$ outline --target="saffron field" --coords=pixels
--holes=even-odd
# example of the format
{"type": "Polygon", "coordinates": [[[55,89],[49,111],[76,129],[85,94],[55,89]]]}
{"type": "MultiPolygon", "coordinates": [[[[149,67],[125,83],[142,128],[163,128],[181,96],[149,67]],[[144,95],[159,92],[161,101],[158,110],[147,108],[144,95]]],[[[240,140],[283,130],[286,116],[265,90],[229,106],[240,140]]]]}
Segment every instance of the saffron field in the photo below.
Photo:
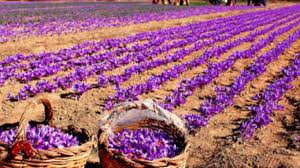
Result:
{"type": "MultiPolygon", "coordinates": [[[[61,126],[75,124],[88,129],[93,133],[97,132],[99,121],[116,104],[127,101],[141,100],[149,98],[153,99],[165,108],[181,117],[190,133],[189,137],[192,144],[187,167],[300,167],[300,5],[289,3],[271,4],[267,7],[256,7],[241,5],[232,7],[220,6],[198,6],[182,7],[155,5],[143,3],[98,3],[94,2],[66,3],[56,3],[8,2],[0,4],[0,123],[17,122],[27,101],[40,97],[46,97],[52,102],[55,114],[54,123],[61,126]]],[[[90,166],[99,164],[95,153],[89,160],[90,166]]]]}

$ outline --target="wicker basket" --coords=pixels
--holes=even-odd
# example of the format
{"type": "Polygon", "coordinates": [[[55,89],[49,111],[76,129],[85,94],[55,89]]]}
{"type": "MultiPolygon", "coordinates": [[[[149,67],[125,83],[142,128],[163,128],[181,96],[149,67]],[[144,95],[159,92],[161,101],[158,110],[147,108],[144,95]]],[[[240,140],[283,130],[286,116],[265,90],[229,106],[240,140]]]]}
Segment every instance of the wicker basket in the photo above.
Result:
{"type": "Polygon", "coordinates": [[[103,121],[102,120],[98,136],[99,139],[98,144],[100,163],[104,168],[138,168],[151,167],[155,168],[159,167],[174,168],[183,168],[185,167],[188,154],[189,143],[187,139],[187,132],[181,119],[175,115],[163,109],[156,104],[151,100],[147,100],[145,101],[129,102],[120,104],[114,108],[113,112],[103,121]],[[180,154],[173,158],[163,158],[151,161],[142,159],[131,160],[124,156],[123,154],[115,153],[108,148],[108,137],[114,134],[114,132],[118,132],[125,128],[130,129],[136,129],[142,127],[161,129],[165,131],[174,138],[183,150],[180,154]]]}
{"type": "Polygon", "coordinates": [[[12,154],[17,144],[23,144],[23,142],[26,142],[26,128],[29,124],[34,125],[44,124],[52,126],[51,121],[53,115],[53,111],[50,102],[46,99],[38,99],[38,100],[30,102],[26,107],[22,115],[19,123],[11,124],[6,124],[1,126],[2,129],[9,129],[13,128],[18,127],[18,130],[16,138],[14,142],[11,146],[7,144],[0,143],[0,168],[13,167],[45,167],[74,168],[82,168],[86,163],[87,159],[90,154],[92,149],[94,146],[94,142],[88,132],[84,129],[79,129],[74,126],[70,126],[66,129],[62,130],[79,138],[80,146],[71,147],[65,148],[59,148],[47,150],[43,150],[31,149],[33,155],[29,158],[23,150],[16,155],[12,154]],[[43,104],[45,108],[45,120],[42,122],[38,122],[30,121],[30,117],[31,117],[35,107],[40,104],[43,104]]]}

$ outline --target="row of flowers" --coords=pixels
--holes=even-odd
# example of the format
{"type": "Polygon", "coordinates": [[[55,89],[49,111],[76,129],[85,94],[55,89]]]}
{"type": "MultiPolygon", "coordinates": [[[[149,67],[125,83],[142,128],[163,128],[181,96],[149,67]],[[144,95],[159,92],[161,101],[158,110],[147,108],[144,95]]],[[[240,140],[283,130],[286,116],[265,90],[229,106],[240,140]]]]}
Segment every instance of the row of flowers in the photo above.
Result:
{"type": "MultiPolygon", "coordinates": [[[[162,30],[158,31],[141,33],[121,39],[111,39],[98,42],[87,42],[68,49],[63,49],[58,52],[27,55],[18,54],[13,56],[7,57],[0,62],[3,68],[0,68],[1,77],[0,83],[4,83],[8,79],[15,77],[20,81],[26,82],[56,73],[63,70],[65,68],[69,69],[82,67],[86,68],[92,65],[96,66],[99,62],[107,60],[112,57],[120,57],[121,55],[128,54],[122,59],[126,60],[130,57],[134,57],[135,61],[142,61],[144,55],[159,54],[156,52],[164,52],[162,50],[168,50],[179,45],[176,43],[171,46],[169,46],[168,42],[183,40],[182,42],[186,42],[186,40],[193,39],[192,35],[196,33],[204,33],[210,31],[217,30],[228,25],[236,25],[237,16],[224,19],[218,19],[211,21],[192,24],[162,30]],[[161,44],[164,48],[157,49],[161,44]],[[138,43],[143,42],[143,45],[138,43]],[[128,46],[133,45],[132,48],[128,46]],[[100,52],[102,54],[96,54],[100,52]],[[31,62],[28,65],[27,62],[31,62]],[[206,26],[208,24],[211,26],[206,26]]],[[[196,36],[200,38],[208,38],[209,32],[208,34],[196,36]]],[[[260,15],[254,15],[259,17],[263,14],[273,16],[265,12],[259,12],[260,15]]],[[[242,21],[246,22],[249,17],[249,13],[242,21]]]]}
{"type": "MultiPolygon", "coordinates": [[[[244,89],[247,84],[262,74],[266,71],[266,66],[277,59],[284,51],[290,47],[292,43],[299,39],[300,33],[299,29],[296,31],[285,40],[280,43],[274,48],[258,57],[251,65],[241,72],[241,75],[235,79],[233,83],[229,86],[220,87],[218,86],[215,88],[216,96],[211,96],[200,106],[199,110],[200,114],[189,114],[185,116],[188,122],[188,126],[192,131],[200,127],[205,126],[212,117],[222,112],[225,108],[229,106],[234,105],[233,99],[241,93],[244,89]]],[[[254,49],[258,48],[260,49],[275,39],[275,38],[284,33],[299,25],[300,21],[299,18],[297,21],[272,33],[269,37],[260,41],[256,46],[254,45],[250,48],[254,49]]],[[[251,122],[243,124],[242,128],[244,137],[248,137],[252,135],[255,128],[256,124],[251,122]]],[[[265,118],[265,115],[258,116],[264,118],[260,120],[260,124],[264,123],[265,124],[269,123],[269,118],[265,118]]],[[[270,101],[272,108],[276,109],[279,107],[272,102],[274,101],[270,101]]],[[[257,110],[261,107],[259,106],[251,109],[257,110]]],[[[243,55],[247,57],[252,55],[255,53],[250,53],[250,55],[243,55]]],[[[260,109],[261,110],[267,113],[266,109],[260,109]]]]}
{"type": "MultiPolygon", "coordinates": [[[[38,81],[34,87],[28,84],[15,96],[9,95],[9,100],[23,100],[40,93],[47,92],[53,92],[60,88],[65,89],[73,87],[75,93],[82,94],[92,88],[104,87],[115,84],[116,94],[109,96],[105,103],[105,108],[110,109],[118,102],[137,100],[140,95],[154,91],[170,80],[178,78],[183,73],[196,68],[208,62],[211,58],[218,57],[224,53],[246,42],[253,42],[249,49],[235,52],[222,61],[215,63],[209,63],[208,68],[202,73],[190,79],[182,79],[179,84],[160,104],[165,108],[171,110],[185,103],[187,98],[192,95],[195,90],[208,84],[232,67],[237,60],[251,58],[270,43],[286,32],[300,25],[298,5],[293,7],[284,8],[268,11],[259,11],[226,18],[186,25],[154,32],[146,32],[120,39],[111,39],[98,42],[89,42],[54,53],[47,53],[28,55],[16,55],[1,61],[0,75],[4,85],[6,80],[15,78],[26,83],[32,80],[55,74],[63,70],[75,70],[63,77],[54,77],[52,82],[44,80],[38,81]],[[211,47],[202,54],[189,61],[174,66],[165,70],[160,74],[150,76],[144,83],[132,85],[127,88],[122,88],[121,84],[130,79],[131,75],[139,74],[148,70],[182,60],[185,57],[206,47],[211,47]],[[126,68],[120,75],[104,76],[104,72],[126,65],[133,62],[139,63],[126,68]],[[93,85],[86,82],[79,82],[98,74],[98,83],[93,85]],[[250,31],[254,31],[244,36],[234,39],[239,34],[250,31]],[[233,40],[222,45],[213,46],[219,42],[225,42],[233,38],[233,40]],[[161,59],[154,59],[161,54],[169,54],[161,59]],[[265,38],[256,41],[257,37],[268,34],[265,38]],[[172,55],[167,53],[172,49],[177,49],[172,55]],[[42,64],[47,64],[46,69],[41,68],[42,64]],[[25,77],[20,77],[20,74],[29,74],[25,77]],[[48,74],[34,72],[42,72],[46,71],[48,74]],[[46,54],[51,57],[45,58],[46,54]],[[21,73],[17,71],[26,71],[21,73]]],[[[265,66],[278,58],[300,35],[300,30],[297,30],[284,41],[279,44],[273,49],[261,55],[249,67],[242,71],[240,76],[236,78],[230,86],[215,88],[217,95],[209,97],[199,108],[199,114],[188,114],[184,116],[188,128],[192,131],[206,125],[211,118],[220,113],[227,107],[234,104],[233,100],[244,88],[248,83],[266,71],[265,66]]],[[[270,123],[269,115],[259,113],[263,107],[269,108],[270,104],[264,103],[263,105],[255,106],[251,108],[255,115],[254,119],[244,124],[241,129],[245,137],[250,137],[257,127],[270,123]]],[[[279,108],[274,104],[274,99],[271,111],[279,108]]],[[[6,134],[13,135],[13,131],[6,134]]],[[[268,91],[265,95],[271,95],[268,91]]]]}
{"type": "MultiPolygon", "coordinates": [[[[196,7],[179,9],[172,10],[173,8],[169,11],[168,10],[161,12],[149,12],[135,13],[124,16],[114,16],[108,17],[98,13],[94,14],[93,10],[87,10],[84,15],[88,16],[84,18],[76,16],[82,16],[83,14],[76,8],[68,8],[63,12],[58,15],[53,13],[56,17],[47,16],[46,18],[53,18],[48,21],[42,16],[41,21],[24,23],[17,22],[17,23],[6,24],[0,25],[0,42],[5,42],[9,40],[13,39],[17,37],[21,37],[43,35],[49,35],[66,33],[79,32],[102,28],[107,27],[112,27],[144,23],[152,21],[158,21],[183,18],[193,16],[207,14],[211,13],[231,11],[238,10],[244,10],[251,9],[254,7],[241,6],[227,7],[217,6],[219,7],[211,6],[205,6],[207,7],[199,6],[196,7]],[[71,12],[68,10],[71,10],[72,16],[71,18],[64,19],[65,13],[71,12]]],[[[125,5],[125,8],[133,7],[129,5],[125,5]]],[[[93,6],[88,8],[94,8],[93,6]]]]}
{"type": "MultiPolygon", "coordinates": [[[[157,48],[154,48],[150,51],[147,50],[148,44],[153,42],[145,43],[146,47],[138,47],[136,46],[134,50],[123,57],[119,58],[119,59],[110,54],[105,53],[98,56],[87,56],[77,61],[74,72],[62,77],[53,77],[54,83],[42,80],[36,83],[35,87],[26,84],[16,97],[9,97],[12,99],[22,100],[42,92],[52,92],[59,88],[65,89],[74,86],[75,90],[81,93],[91,88],[89,85],[79,83],[74,85],[75,82],[84,80],[85,79],[96,74],[99,74],[99,81],[98,86],[102,87],[108,79],[113,82],[117,82],[118,76],[113,76],[104,78],[102,74],[104,71],[111,70],[134,61],[139,62],[140,64],[129,68],[124,72],[127,73],[133,71],[132,73],[143,67],[144,70],[156,67],[160,65],[179,60],[190,53],[198,50],[202,47],[210,45],[219,41],[223,41],[243,31],[252,30],[256,27],[251,23],[243,22],[253,16],[261,16],[263,15],[267,18],[271,18],[277,14],[276,12],[256,12],[258,13],[246,14],[240,16],[240,20],[233,22],[236,17],[230,17],[227,19],[217,19],[211,27],[198,28],[203,23],[192,24],[184,27],[187,31],[192,30],[187,36],[185,32],[181,33],[187,39],[183,40],[175,41],[171,44],[167,43],[157,48]],[[167,51],[172,48],[175,48],[193,44],[199,40],[209,39],[211,35],[216,35],[212,40],[207,40],[201,43],[197,43],[192,48],[187,50],[185,49],[178,50],[175,54],[167,56],[165,60],[157,60],[151,61],[151,59],[156,57],[159,54],[167,51]],[[219,24],[226,21],[231,20],[233,23],[224,28],[218,27],[220,26],[224,27],[224,24],[219,24]],[[234,29],[233,28],[235,24],[239,24],[241,27],[234,29]],[[221,36],[226,32],[231,34],[221,36]],[[216,31],[212,31],[216,28],[218,28],[216,31]],[[211,30],[212,32],[204,33],[211,30]],[[101,61],[101,63],[96,63],[101,61]],[[140,62],[145,62],[144,64],[140,62]],[[86,62],[88,62],[86,66],[86,62]]],[[[25,72],[29,74],[22,78],[25,82],[31,79],[39,78],[39,75],[44,76],[42,75],[48,72],[52,72],[56,70],[55,68],[48,68],[46,66],[40,70],[37,68],[32,71],[36,73],[25,72]]],[[[269,23],[279,18],[279,16],[264,22],[263,19],[257,19],[257,24],[261,25],[269,23]]],[[[12,70],[8,75],[7,70],[2,74],[6,75],[6,79],[10,75],[20,77],[20,74],[14,75],[12,70]]],[[[59,62],[53,65],[54,67],[65,65],[64,67],[69,67],[63,62],[59,62]]],[[[177,28],[172,29],[167,29],[172,32],[176,32],[177,28]]],[[[40,65],[48,64],[51,62],[40,62],[40,65]]],[[[8,61],[5,61],[5,65],[10,65],[8,61]]],[[[163,35],[158,37],[165,39],[163,35]]],[[[114,44],[116,47],[115,43],[111,42],[110,44],[114,44]]],[[[59,54],[55,53],[53,57],[59,54]]],[[[130,76],[126,73],[127,78],[130,76]]],[[[147,39],[143,35],[143,39],[147,39]]],[[[121,40],[125,42],[129,40],[121,40]]],[[[61,54],[63,58],[65,54],[61,54]]],[[[142,35],[135,35],[139,37],[142,35]]],[[[161,40],[159,38],[155,41],[161,40]]],[[[148,37],[153,35],[149,35],[148,37]]]]}
{"type": "MultiPolygon", "coordinates": [[[[139,95],[150,92],[158,88],[163,84],[172,79],[178,78],[183,72],[193,69],[207,62],[211,57],[216,57],[234,47],[239,45],[244,42],[249,42],[253,41],[256,36],[264,34],[269,31],[271,31],[279,25],[287,23],[292,20],[297,18],[299,16],[295,16],[281,21],[263,29],[250,34],[246,37],[242,37],[232,42],[227,43],[222,46],[213,47],[205,52],[200,56],[192,60],[173,67],[169,69],[165,70],[160,74],[151,76],[147,81],[141,84],[132,85],[125,89],[118,87],[117,92],[114,96],[110,96],[107,100],[105,106],[108,110],[115,104],[127,100],[136,100],[139,95]]],[[[176,88],[172,99],[182,99],[187,96],[191,95],[191,91],[185,91],[179,87],[179,93],[176,88]],[[177,97],[176,93],[181,94],[177,97]]],[[[263,26],[263,22],[254,23],[249,27],[238,28],[236,31],[233,27],[233,33],[234,31],[238,34],[243,31],[253,30],[262,23],[263,26]]],[[[178,103],[182,100],[171,100],[168,96],[165,101],[162,105],[167,109],[171,110],[172,103],[178,103]]],[[[206,71],[215,73],[219,68],[213,64],[206,71]]],[[[219,41],[216,39],[221,39],[220,41],[225,41],[232,35],[224,35],[226,36],[216,37],[215,41],[219,41]]],[[[212,73],[207,73],[208,75],[203,76],[203,80],[207,81],[213,77],[212,73]]],[[[232,54],[237,58],[239,52],[232,54]]],[[[199,79],[196,76],[194,79],[195,80],[199,79]]],[[[256,49],[256,45],[252,50],[256,49]]],[[[182,84],[186,83],[186,79],[182,84]]],[[[200,74],[199,76],[204,74],[200,74]]],[[[193,82],[190,83],[193,84],[193,82]]]]}
{"type": "MultiPolygon", "coordinates": [[[[258,94],[253,97],[254,100],[258,101],[257,105],[250,106],[249,109],[252,113],[252,117],[248,120],[243,123],[240,129],[243,137],[248,138],[252,137],[256,129],[266,126],[272,121],[271,118],[272,113],[276,110],[283,110],[283,107],[279,105],[278,101],[279,102],[284,94],[290,89],[294,87],[291,84],[296,78],[300,76],[300,57],[298,54],[295,59],[291,61],[290,65],[282,69],[281,73],[278,78],[274,80],[271,84],[269,84],[265,90],[258,94]]],[[[298,33],[299,35],[299,30],[298,33]]]]}

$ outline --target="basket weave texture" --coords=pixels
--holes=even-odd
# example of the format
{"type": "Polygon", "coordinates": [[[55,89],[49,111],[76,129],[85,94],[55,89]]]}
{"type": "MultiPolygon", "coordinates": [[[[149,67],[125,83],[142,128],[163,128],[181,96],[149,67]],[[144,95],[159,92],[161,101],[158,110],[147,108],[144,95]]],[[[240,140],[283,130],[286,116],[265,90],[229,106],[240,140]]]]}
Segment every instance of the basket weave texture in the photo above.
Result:
{"type": "Polygon", "coordinates": [[[186,162],[188,156],[189,142],[187,138],[187,132],[184,125],[183,121],[177,116],[169,112],[162,108],[152,100],[148,99],[144,101],[128,102],[122,103],[118,105],[112,110],[111,114],[107,116],[104,120],[102,120],[98,135],[98,148],[100,163],[104,168],[156,168],[160,167],[169,168],[185,168],[186,162]],[[161,129],[171,135],[182,150],[182,152],[173,158],[163,158],[151,161],[150,160],[138,159],[131,160],[124,155],[119,153],[115,153],[110,149],[108,147],[108,138],[115,133],[120,131],[124,129],[124,128],[128,129],[149,128],[157,129],[161,129]]]}
{"type": "Polygon", "coordinates": [[[19,122],[12,124],[7,124],[0,126],[1,129],[9,129],[17,127],[18,128],[17,135],[14,141],[13,145],[4,144],[0,142],[0,168],[7,168],[16,167],[18,168],[29,167],[27,168],[34,167],[69,168],[83,168],[87,161],[87,159],[91,152],[93,148],[95,143],[90,135],[87,130],[78,128],[72,125],[65,129],[62,130],[79,138],[80,144],[79,146],[70,147],[64,148],[58,148],[46,150],[42,150],[32,149],[33,156],[29,157],[25,155],[27,154],[22,150],[18,155],[12,157],[11,153],[14,147],[18,142],[22,142],[26,141],[26,128],[28,127],[29,123],[36,126],[40,124],[49,125],[52,127],[55,127],[51,124],[51,120],[53,116],[53,112],[52,107],[49,100],[42,98],[30,102],[26,107],[23,113],[19,122]],[[42,122],[30,121],[30,118],[35,111],[34,109],[41,104],[45,107],[45,120],[42,122]]]}

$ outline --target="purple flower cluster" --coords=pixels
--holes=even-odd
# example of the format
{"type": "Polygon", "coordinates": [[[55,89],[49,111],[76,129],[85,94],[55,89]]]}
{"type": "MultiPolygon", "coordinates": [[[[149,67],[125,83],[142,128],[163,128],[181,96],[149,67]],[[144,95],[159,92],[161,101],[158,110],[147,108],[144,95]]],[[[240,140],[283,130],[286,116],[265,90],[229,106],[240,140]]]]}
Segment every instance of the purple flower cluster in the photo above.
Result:
{"type": "MultiPolygon", "coordinates": [[[[27,129],[26,134],[27,138],[33,147],[33,148],[46,150],[54,148],[64,148],[68,147],[77,146],[79,145],[79,142],[77,138],[72,135],[65,133],[59,129],[43,125],[44,126],[30,127],[27,129]]],[[[17,130],[15,127],[14,129],[4,130],[0,130],[0,142],[7,144],[12,145],[16,137],[17,130]]]]}
{"type": "MultiPolygon", "coordinates": [[[[234,47],[239,45],[244,42],[249,42],[253,41],[256,36],[264,34],[267,32],[271,31],[278,26],[285,24],[289,22],[298,18],[299,14],[292,17],[287,18],[263,29],[250,34],[246,37],[240,38],[230,43],[228,43],[223,46],[219,46],[206,51],[202,56],[196,58],[191,61],[177,65],[170,69],[165,70],[164,72],[159,75],[155,75],[150,77],[145,83],[133,85],[125,89],[118,87],[117,89],[117,93],[113,96],[108,97],[105,106],[109,110],[116,103],[121,102],[127,100],[136,100],[139,95],[150,92],[169,80],[179,77],[181,73],[189,70],[201,65],[206,62],[209,58],[220,55],[220,54],[225,52],[234,47]]],[[[236,52],[228,59],[226,61],[219,64],[214,64],[210,65],[208,70],[206,71],[205,75],[199,75],[190,81],[185,80],[181,83],[182,87],[180,87],[172,93],[174,93],[171,97],[167,97],[163,106],[168,109],[171,109],[177,105],[181,104],[185,102],[185,98],[192,94],[192,92],[198,85],[202,85],[207,83],[213,79],[226,69],[228,69],[237,59],[249,56],[254,53],[274,39],[279,35],[273,33],[268,39],[252,47],[253,49],[242,52],[236,52]],[[222,68],[218,68],[221,66],[222,68]],[[185,87],[185,89],[181,88],[185,87]]],[[[234,29],[227,34],[233,34],[217,37],[219,36],[215,37],[213,43],[217,41],[224,41],[229,38],[236,34],[246,31],[252,30],[261,25],[265,25],[265,22],[254,20],[249,27],[245,27],[234,29]]],[[[285,30],[281,30],[281,34],[288,29],[292,29],[295,24],[291,24],[293,25],[287,26],[285,30]]],[[[271,23],[274,22],[271,18],[271,23]]],[[[283,16],[284,19],[287,15],[283,16]]]]}
{"type": "MultiPolygon", "coordinates": [[[[195,77],[191,79],[185,79],[181,81],[179,87],[173,91],[171,95],[166,97],[165,100],[164,107],[171,110],[175,107],[185,103],[186,98],[192,95],[193,91],[197,88],[201,87],[211,82],[223,72],[224,72],[228,69],[234,64],[236,60],[240,59],[244,59],[250,57],[270,42],[274,40],[278,36],[283,33],[287,30],[293,28],[294,24],[293,26],[288,26],[284,29],[280,29],[277,34],[274,33],[267,38],[254,45],[252,45],[250,49],[242,51],[235,52],[231,55],[225,60],[219,63],[210,64],[203,74],[200,74],[195,77]]],[[[271,31],[276,27],[298,18],[298,16],[296,16],[274,24],[261,30],[254,32],[247,36],[243,38],[237,40],[230,44],[231,48],[238,45],[233,44],[239,44],[243,42],[251,42],[256,36],[267,33],[269,31],[271,31]]]]}
{"type": "MultiPolygon", "coordinates": [[[[242,124],[241,129],[242,136],[245,138],[251,138],[257,128],[263,127],[267,125],[271,122],[271,114],[276,110],[283,110],[282,106],[278,105],[278,101],[282,99],[281,98],[285,92],[292,88],[291,82],[300,76],[300,56],[298,55],[291,63],[290,65],[283,69],[280,77],[274,81],[260,94],[255,95],[253,98],[259,102],[257,105],[250,106],[249,109],[252,112],[253,116],[252,118],[242,124]]],[[[298,31],[298,35],[299,33],[300,31],[298,31]]],[[[300,136],[299,139],[300,141],[300,136]]]]}
{"type": "Polygon", "coordinates": [[[125,155],[128,159],[137,159],[154,160],[162,158],[172,158],[179,154],[183,150],[179,148],[174,139],[167,134],[164,130],[144,128],[140,128],[135,130],[129,130],[125,129],[117,133],[109,138],[109,148],[115,152],[125,155]]]}
{"type": "Polygon", "coordinates": [[[76,92],[77,93],[81,94],[85,92],[91,88],[91,85],[83,83],[78,83],[74,85],[74,89],[76,92]]]}
{"type": "Polygon", "coordinates": [[[12,99],[21,100],[26,99],[39,93],[46,92],[52,92],[59,88],[65,89],[71,87],[75,88],[74,83],[81,81],[95,74],[100,74],[99,79],[99,87],[103,87],[109,83],[118,84],[126,80],[133,74],[142,72],[146,70],[154,68],[164,64],[177,61],[192,52],[196,51],[202,47],[212,44],[219,41],[223,41],[241,32],[254,29],[255,25],[249,26],[253,22],[247,23],[249,19],[254,16],[261,19],[255,20],[257,26],[270,23],[285,16],[278,17],[274,11],[260,11],[231,17],[204,22],[196,23],[185,26],[176,27],[153,32],[142,33],[122,39],[111,39],[98,42],[89,42],[67,49],[62,50],[56,53],[46,53],[24,56],[20,54],[7,58],[0,62],[3,68],[0,68],[0,83],[4,84],[6,80],[15,78],[21,82],[27,82],[47,76],[55,74],[61,71],[75,68],[73,72],[65,76],[52,78],[54,82],[46,82],[47,89],[36,86],[29,86],[34,90],[27,90],[27,85],[12,99]],[[101,74],[105,71],[114,69],[133,61],[140,63],[145,62],[144,64],[139,65],[128,68],[125,73],[120,76],[113,76],[105,77],[101,74]],[[190,44],[194,44],[194,48],[188,49],[182,49],[162,60],[150,61],[159,54],[166,52],[174,48],[179,48],[190,44]],[[149,42],[134,45],[130,48],[126,47],[129,43],[133,43],[144,40],[149,42]],[[100,54],[94,54],[102,50],[110,50],[100,54]],[[204,40],[214,36],[213,41],[209,40],[204,40]],[[263,21],[268,17],[273,19],[263,21]],[[229,32],[231,35],[221,35],[229,32]],[[25,61],[31,61],[28,66],[25,61]],[[117,58],[125,54],[125,57],[117,58]],[[172,40],[172,43],[167,43],[172,40]],[[208,24],[211,26],[206,26],[208,24]]]}
{"type": "MultiPolygon", "coordinates": [[[[54,63],[70,60],[69,61],[56,67],[60,67],[75,68],[85,66],[90,64],[95,65],[100,62],[115,56],[120,56],[121,54],[133,52],[135,53],[128,54],[125,60],[134,56],[137,58],[133,61],[141,61],[142,55],[152,55],[144,49],[155,49],[151,53],[160,54],[158,52],[163,49],[164,51],[169,50],[175,47],[176,43],[173,46],[165,45],[162,49],[158,50],[155,48],[161,44],[172,39],[177,39],[188,38],[193,32],[187,32],[191,30],[197,30],[200,34],[199,26],[203,26],[203,23],[202,23],[185,26],[177,27],[154,32],[139,33],[139,34],[122,39],[112,39],[99,42],[90,42],[79,45],[69,49],[62,50],[57,53],[44,53],[37,55],[33,55],[25,56],[18,54],[12,57],[8,57],[4,60],[0,62],[1,65],[5,66],[14,63],[14,66],[9,66],[2,70],[8,73],[10,71],[15,72],[17,67],[21,69],[26,73],[19,73],[14,75],[19,81],[28,81],[50,75],[48,71],[53,69],[53,66],[45,66],[54,63]],[[143,45],[137,44],[130,48],[126,47],[128,44],[140,41],[149,40],[145,43],[143,45]],[[109,51],[99,55],[90,55],[102,50],[111,50],[117,48],[114,52],[109,51]],[[29,67],[24,64],[21,64],[20,61],[30,61],[30,65],[29,67]],[[79,61],[75,58],[80,58],[79,61]],[[180,31],[183,33],[176,33],[180,31]],[[87,56],[82,58],[82,56],[87,56]]],[[[216,25],[220,24],[225,25],[224,21],[217,21],[208,28],[202,28],[201,32],[211,31],[217,28],[216,25]]],[[[98,65],[92,69],[99,70],[98,65]]],[[[226,20],[233,22],[234,18],[226,20]]],[[[116,60],[109,60],[109,62],[116,62],[116,60]]],[[[6,75],[6,79],[12,75],[6,75]]]]}
{"type": "MultiPolygon", "coordinates": [[[[253,43],[249,49],[235,52],[222,61],[215,63],[208,63],[208,69],[192,78],[181,80],[179,86],[172,91],[161,103],[164,108],[171,110],[185,103],[187,98],[192,95],[195,90],[210,83],[234,65],[237,60],[251,58],[262,49],[284,33],[300,25],[300,5],[271,10],[251,12],[234,16],[196,23],[150,32],[145,32],[119,39],[108,39],[98,42],[88,42],[69,48],[54,52],[27,55],[17,54],[0,61],[0,85],[5,85],[8,80],[16,80],[25,84],[18,94],[8,96],[12,100],[24,100],[43,92],[53,92],[59,89],[68,89],[72,88],[76,95],[80,95],[93,88],[101,88],[115,84],[116,94],[109,96],[105,103],[105,108],[110,109],[116,103],[138,99],[139,95],[151,92],[172,79],[179,78],[181,74],[207,63],[212,58],[217,58],[224,53],[246,42],[253,43]],[[207,47],[211,47],[198,56],[189,61],[177,64],[159,74],[150,76],[144,83],[135,84],[125,88],[121,87],[122,83],[129,80],[131,76],[171,63],[179,62],[185,57],[207,47]],[[128,67],[119,75],[104,75],[104,71],[109,71],[131,63],[135,64],[128,67]],[[94,76],[98,77],[97,84],[90,84],[84,80],[94,76]],[[251,32],[239,38],[233,38],[237,35],[246,32],[251,32]],[[46,76],[55,76],[50,80],[39,80],[46,76]],[[63,71],[70,72],[57,77],[56,74],[63,71]],[[267,33],[267,36],[256,41],[256,38],[267,33]],[[38,80],[34,85],[27,84],[34,80],[38,80]],[[217,42],[225,42],[232,39],[228,42],[218,46],[217,42]],[[160,55],[165,55],[163,59],[156,59],[160,55]]],[[[216,87],[216,96],[209,97],[199,108],[199,114],[189,114],[184,116],[188,128],[192,131],[207,124],[212,117],[220,113],[227,107],[234,104],[233,100],[245,87],[251,81],[266,71],[266,66],[280,56],[300,35],[299,29],[287,39],[259,57],[237,77],[230,86],[216,87]]],[[[280,108],[276,103],[275,97],[270,103],[251,107],[255,117],[255,121],[246,122],[241,130],[246,137],[250,137],[255,129],[270,122],[270,112],[280,108]],[[268,113],[261,113],[268,107],[268,113]]],[[[274,92],[282,94],[288,89],[290,78],[286,78],[285,85],[277,84],[276,88],[281,88],[280,92],[272,90],[265,93],[271,97],[274,92]]],[[[264,99],[261,94],[256,99],[264,99]]],[[[137,157],[143,157],[139,153],[137,157]]]]}
{"type": "MultiPolygon", "coordinates": [[[[284,41],[277,45],[276,47],[260,56],[258,59],[247,68],[241,72],[241,75],[235,79],[233,83],[229,86],[221,87],[216,87],[215,89],[217,93],[216,97],[211,97],[206,100],[200,107],[199,112],[202,114],[197,114],[191,116],[187,115],[185,117],[187,120],[187,125],[190,129],[205,126],[198,123],[207,123],[210,118],[219,113],[220,113],[227,107],[234,104],[233,101],[234,97],[240,94],[240,93],[245,87],[248,83],[266,71],[266,65],[277,59],[287,48],[300,37],[300,31],[299,29],[295,32],[284,41]],[[195,117],[195,115],[198,115],[202,117],[195,117]],[[205,121],[198,121],[199,119],[201,120],[203,119],[205,121]]],[[[297,21],[272,33],[267,38],[262,40],[255,45],[250,48],[250,51],[254,49],[256,50],[262,48],[266,45],[272,41],[278,36],[299,25],[300,23],[299,18],[297,21]]],[[[236,55],[239,56],[246,56],[253,55],[251,51],[250,53],[236,55]]],[[[232,66],[233,64],[232,62],[231,65],[224,69],[225,70],[232,66]]],[[[251,135],[251,131],[249,131],[249,135],[251,135]]],[[[270,103],[272,101],[266,100],[270,103]]],[[[217,66],[219,68],[223,66],[217,66]]],[[[275,104],[273,107],[275,108],[275,104]]]]}
{"type": "MultiPolygon", "coordinates": [[[[137,24],[153,21],[176,19],[199,15],[218,12],[223,12],[237,10],[244,10],[251,9],[254,7],[240,6],[229,7],[217,6],[200,6],[180,8],[171,6],[165,7],[148,4],[136,4],[124,3],[118,4],[112,3],[108,4],[98,3],[85,4],[62,7],[54,7],[56,8],[47,7],[31,8],[35,5],[27,5],[28,7],[24,9],[11,9],[10,6],[0,9],[1,14],[0,21],[4,22],[5,24],[0,25],[0,43],[19,37],[23,37],[37,35],[49,35],[91,30],[101,28],[137,24]],[[116,15],[112,13],[118,13],[116,15]]],[[[16,5],[12,6],[15,8],[16,5]]]]}
{"type": "MultiPolygon", "coordinates": [[[[176,44],[181,44],[181,46],[188,44],[193,44],[192,48],[186,49],[184,48],[176,51],[173,55],[167,55],[164,59],[149,61],[143,62],[145,63],[140,63],[148,58],[143,57],[135,57],[138,59],[143,58],[137,62],[141,64],[136,65],[126,68],[122,74],[115,76],[114,75],[106,77],[102,75],[99,76],[99,87],[104,87],[108,84],[114,84],[118,86],[122,83],[128,80],[132,75],[141,73],[148,70],[173,62],[179,61],[193,52],[195,52],[202,48],[213,44],[217,42],[226,39],[232,36],[225,36],[224,38],[220,38],[215,36],[221,35],[225,35],[223,34],[226,33],[236,34],[237,30],[240,34],[239,28],[245,27],[250,25],[252,23],[244,23],[243,19],[249,19],[241,17],[243,18],[239,20],[241,24],[233,30],[232,25],[227,23],[226,27],[220,23],[218,28],[216,26],[217,31],[213,32],[210,32],[206,34],[200,34],[202,33],[201,29],[197,29],[196,31],[192,31],[191,35],[186,37],[187,40],[178,41],[176,44]],[[208,40],[209,37],[216,37],[212,40],[208,40]]],[[[261,22],[264,19],[260,19],[261,22]]],[[[237,23],[232,23],[235,24],[237,23]]]]}

